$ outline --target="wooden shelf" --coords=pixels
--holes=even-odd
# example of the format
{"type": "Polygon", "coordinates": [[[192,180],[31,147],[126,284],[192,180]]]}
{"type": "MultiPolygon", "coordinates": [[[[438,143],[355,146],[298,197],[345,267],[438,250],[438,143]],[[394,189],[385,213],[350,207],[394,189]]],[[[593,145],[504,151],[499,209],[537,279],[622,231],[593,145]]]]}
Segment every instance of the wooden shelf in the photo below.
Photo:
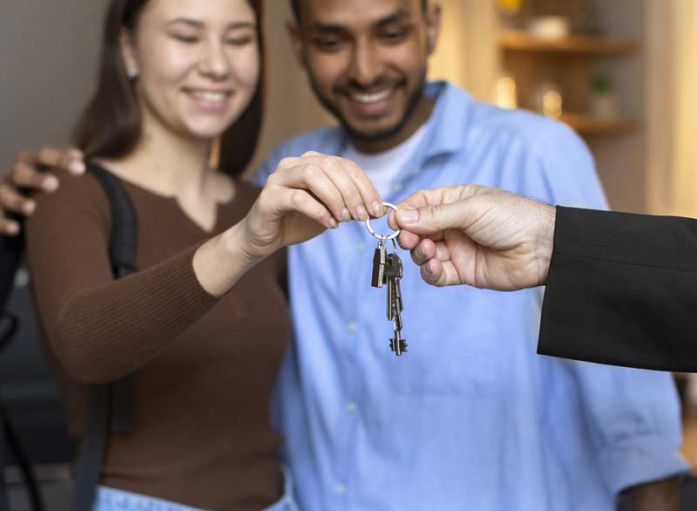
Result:
{"type": "Polygon", "coordinates": [[[622,118],[614,119],[608,119],[596,118],[586,114],[566,113],[559,119],[582,135],[611,134],[619,134],[633,131],[639,127],[639,122],[635,119],[622,118]]]}
{"type": "Polygon", "coordinates": [[[572,35],[559,39],[550,40],[536,37],[522,31],[505,30],[499,34],[499,43],[502,49],[512,51],[520,51],[589,54],[599,54],[612,55],[633,52],[639,45],[633,40],[622,38],[581,35],[572,35]]]}

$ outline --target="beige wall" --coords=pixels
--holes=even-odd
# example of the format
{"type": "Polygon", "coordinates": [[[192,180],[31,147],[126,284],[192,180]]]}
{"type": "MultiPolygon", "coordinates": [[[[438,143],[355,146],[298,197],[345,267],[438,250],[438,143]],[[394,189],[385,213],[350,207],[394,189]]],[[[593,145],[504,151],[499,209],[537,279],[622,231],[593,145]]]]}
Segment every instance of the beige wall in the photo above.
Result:
{"type": "Polygon", "coordinates": [[[430,78],[450,80],[467,90],[477,99],[489,102],[493,96],[493,86],[498,67],[498,55],[495,45],[497,22],[495,3],[491,0],[437,0],[442,7],[442,32],[438,48],[430,63],[430,78]]]}
{"type": "Polygon", "coordinates": [[[675,213],[688,216],[697,217],[697,52],[697,33],[695,29],[697,22],[697,3],[693,0],[676,0],[676,8],[674,13],[676,42],[675,52],[676,62],[675,89],[676,95],[674,155],[675,175],[674,187],[675,213]]]}
{"type": "Polygon", "coordinates": [[[15,154],[20,148],[31,147],[41,144],[63,144],[67,142],[70,127],[93,87],[101,22],[106,0],[0,0],[0,175],[8,170],[15,154]]]}
{"type": "Polygon", "coordinates": [[[265,0],[265,20],[264,24],[268,75],[267,80],[266,110],[264,118],[264,126],[257,155],[250,171],[259,163],[281,142],[291,136],[325,125],[329,125],[333,122],[324,112],[315,100],[307,83],[304,73],[298,64],[292,51],[286,25],[291,16],[289,2],[285,0],[265,0]]]}
{"type": "Polygon", "coordinates": [[[697,4],[692,0],[649,0],[648,20],[650,36],[648,41],[651,58],[650,72],[648,76],[650,121],[649,129],[648,189],[647,194],[651,212],[657,214],[672,214],[697,217],[697,101],[694,94],[697,89],[697,57],[694,52],[697,38],[693,28],[697,22],[697,4]]]}

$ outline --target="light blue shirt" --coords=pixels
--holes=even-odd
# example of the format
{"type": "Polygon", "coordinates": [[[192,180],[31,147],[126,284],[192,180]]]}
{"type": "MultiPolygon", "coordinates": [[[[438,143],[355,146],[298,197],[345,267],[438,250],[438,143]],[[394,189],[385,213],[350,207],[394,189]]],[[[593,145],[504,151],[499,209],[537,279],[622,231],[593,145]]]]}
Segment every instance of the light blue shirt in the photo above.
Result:
{"type": "MultiPolygon", "coordinates": [[[[299,502],[304,511],[457,511],[613,511],[616,493],[629,486],[670,476],[688,468],[678,453],[681,437],[679,405],[670,375],[536,356],[542,296],[541,289],[504,293],[461,287],[438,289],[424,284],[407,253],[403,253],[404,334],[410,351],[399,359],[388,349],[393,327],[385,318],[385,291],[370,287],[373,253],[376,243],[362,223],[350,223],[302,245],[291,247],[289,254],[290,290],[295,339],[279,376],[275,412],[286,441],[286,456],[296,479],[299,502]]],[[[409,163],[400,169],[385,200],[396,203],[419,189],[467,183],[496,186],[556,204],[604,208],[605,203],[592,158],[584,144],[572,131],[556,122],[529,113],[503,110],[477,102],[452,84],[430,83],[426,92],[437,101],[425,137],[409,163]]],[[[298,156],[308,150],[342,155],[348,142],[340,128],[330,128],[301,136],[281,146],[260,169],[256,183],[261,184],[283,156],[298,156]]]]}

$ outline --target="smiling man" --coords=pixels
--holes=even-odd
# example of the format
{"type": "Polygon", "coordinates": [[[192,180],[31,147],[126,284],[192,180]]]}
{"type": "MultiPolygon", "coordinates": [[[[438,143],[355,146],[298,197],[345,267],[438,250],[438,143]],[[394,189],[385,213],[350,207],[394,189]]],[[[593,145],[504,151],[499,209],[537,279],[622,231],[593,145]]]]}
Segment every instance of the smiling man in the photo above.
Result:
{"type": "MultiPolygon", "coordinates": [[[[405,263],[403,283],[404,329],[410,351],[399,359],[390,352],[391,325],[384,319],[384,291],[370,287],[374,241],[362,224],[350,224],[289,251],[290,288],[295,340],[279,379],[276,407],[278,423],[286,438],[287,459],[295,475],[299,500],[305,511],[344,510],[613,511],[618,495],[628,489],[636,510],[679,510],[675,481],[669,479],[687,468],[678,451],[681,440],[679,406],[670,375],[542,358],[534,355],[543,293],[535,289],[505,294],[466,288],[439,290],[423,285],[417,266],[405,263]]],[[[318,99],[341,125],[302,135],[279,147],[254,178],[260,185],[281,158],[315,150],[351,158],[365,169],[384,199],[395,203],[419,189],[470,182],[500,187],[555,203],[600,208],[606,206],[589,151],[576,135],[561,124],[529,113],[506,111],[478,102],[450,83],[426,83],[428,59],[436,48],[442,12],[437,4],[424,0],[292,0],[296,20],[289,25],[296,54],[318,99]]]]}

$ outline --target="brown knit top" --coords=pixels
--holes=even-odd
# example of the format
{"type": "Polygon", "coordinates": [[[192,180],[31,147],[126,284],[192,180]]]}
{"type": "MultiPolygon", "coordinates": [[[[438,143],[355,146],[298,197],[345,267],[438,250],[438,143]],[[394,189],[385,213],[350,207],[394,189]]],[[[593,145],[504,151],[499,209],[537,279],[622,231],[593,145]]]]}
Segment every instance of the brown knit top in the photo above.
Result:
{"type": "Polygon", "coordinates": [[[192,267],[193,253],[201,243],[243,219],[259,192],[239,182],[234,201],[218,206],[216,227],[208,234],[184,214],[174,198],[163,197],[124,181],[138,218],[137,273],[114,282],[108,261],[108,240],[111,226],[108,199],[92,175],[77,178],[59,175],[61,186],[57,193],[39,196],[37,212],[27,224],[28,254],[39,321],[66,398],[70,433],[80,438],[86,409],[86,383],[107,382],[133,372],[137,374],[135,398],[138,429],[131,435],[111,435],[101,484],[205,509],[245,511],[265,508],[280,498],[283,485],[277,453],[281,437],[270,427],[270,392],[287,343],[289,327],[288,307],[278,282],[285,262],[282,252],[264,261],[246,274],[222,300],[211,297],[199,284],[192,267]]]}

